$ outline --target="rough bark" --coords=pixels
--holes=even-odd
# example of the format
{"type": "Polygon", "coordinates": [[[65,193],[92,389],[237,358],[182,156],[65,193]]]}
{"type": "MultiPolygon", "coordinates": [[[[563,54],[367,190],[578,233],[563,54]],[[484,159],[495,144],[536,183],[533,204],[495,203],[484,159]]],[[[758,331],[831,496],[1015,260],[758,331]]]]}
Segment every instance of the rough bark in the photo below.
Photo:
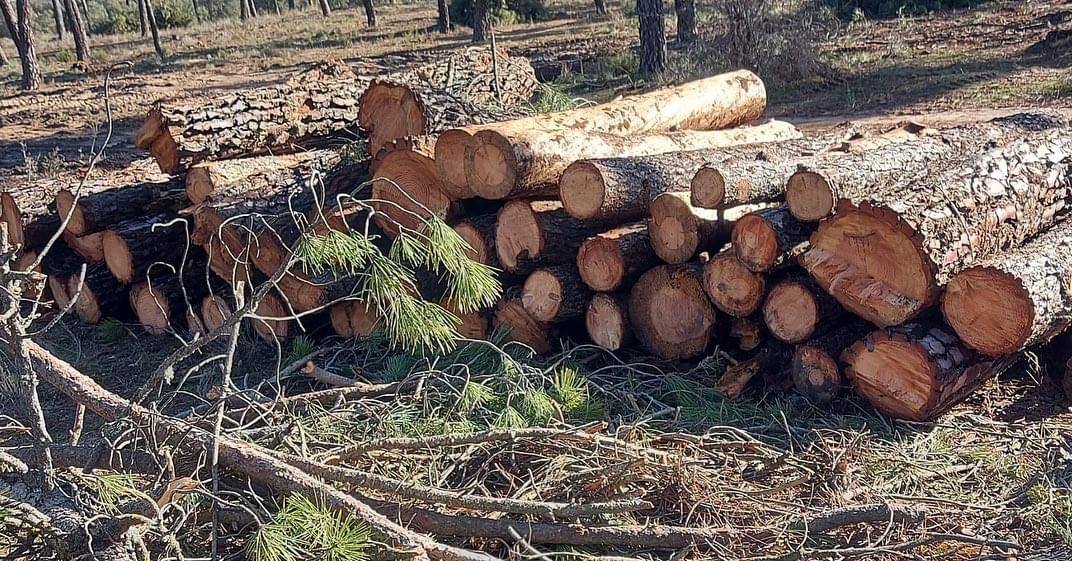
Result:
{"type": "Polygon", "coordinates": [[[773,336],[786,343],[799,343],[809,339],[824,328],[839,320],[845,315],[842,307],[828,294],[824,292],[812,281],[804,275],[792,275],[774,284],[770,289],[763,304],[763,315],[766,326],[773,336]]]}
{"type": "MultiPolygon", "coordinates": [[[[135,0],[137,4],[139,17],[139,26],[141,37],[148,37],[149,33],[149,25],[146,7],[146,0],[135,0]]],[[[245,0],[239,0],[244,11],[246,9],[245,0]]],[[[242,20],[246,19],[249,15],[243,15],[242,20]]]]}
{"type": "Polygon", "coordinates": [[[103,263],[93,263],[87,269],[84,281],[79,275],[75,274],[68,277],[66,288],[68,297],[74,300],[73,309],[81,320],[87,323],[98,324],[105,315],[122,318],[130,315],[129,302],[126,287],[119,284],[115,278],[103,263]]]}
{"type": "Polygon", "coordinates": [[[452,27],[450,18],[448,2],[447,0],[437,0],[437,29],[439,33],[448,33],[452,27]]]}
{"type": "Polygon", "coordinates": [[[522,288],[521,299],[523,307],[537,321],[552,324],[580,318],[585,314],[588,303],[593,292],[585,286],[575,264],[569,263],[538,269],[528,276],[522,288]]]}
{"type": "Polygon", "coordinates": [[[33,17],[29,0],[16,0],[18,39],[20,47],[20,58],[22,69],[21,87],[26,90],[36,89],[40,86],[42,78],[40,67],[38,63],[32,23],[33,17]]]}
{"type": "Polygon", "coordinates": [[[744,352],[751,352],[758,348],[763,344],[764,338],[764,330],[763,319],[753,316],[734,318],[731,320],[729,336],[737,341],[737,345],[738,349],[744,352]]]}
{"type": "Polygon", "coordinates": [[[585,318],[586,331],[593,343],[605,349],[616,352],[632,340],[632,331],[629,321],[627,291],[618,293],[598,293],[593,296],[587,308],[585,318]]]}
{"type": "Polygon", "coordinates": [[[899,325],[912,319],[937,302],[938,290],[952,275],[993,254],[1016,246],[1054,224],[1072,196],[1072,175],[1068,172],[1072,157],[1072,130],[1063,126],[1036,133],[980,155],[959,166],[936,169],[919,181],[875,186],[866,200],[856,204],[843,198],[835,216],[823,222],[811,239],[811,247],[804,255],[801,262],[818,283],[849,310],[879,326],[899,325]]]}
{"type": "Polygon", "coordinates": [[[487,40],[488,30],[491,24],[490,19],[490,0],[473,0],[472,6],[470,26],[472,30],[472,42],[477,43],[482,43],[487,40]]]}
{"type": "Polygon", "coordinates": [[[765,276],[751,271],[738,259],[731,249],[727,249],[714,256],[704,265],[703,286],[706,293],[716,308],[734,317],[747,317],[760,308],[764,296],[766,281],[765,276]]]}
{"type": "Polygon", "coordinates": [[[107,267],[120,283],[142,282],[151,267],[179,267],[186,256],[190,238],[184,222],[173,222],[176,216],[172,214],[163,214],[154,216],[126,221],[104,231],[102,240],[105,260],[107,267]],[[161,226],[166,223],[171,223],[168,227],[161,226]]]}
{"type": "Polygon", "coordinates": [[[150,111],[135,137],[135,144],[140,148],[149,150],[165,173],[177,173],[200,161],[225,159],[271,152],[287,152],[318,137],[340,133],[357,125],[357,100],[368,84],[367,80],[357,76],[344,63],[333,61],[319,64],[296,75],[285,83],[227,95],[200,106],[162,105],[150,111]]]}
{"type": "Polygon", "coordinates": [[[594,0],[594,5],[597,14],[602,15],[607,15],[609,12],[606,2],[606,0],[594,0]]]}
{"type": "Polygon", "coordinates": [[[648,230],[651,244],[657,256],[667,263],[682,263],[691,259],[700,252],[718,250],[723,243],[729,240],[736,220],[754,210],[755,206],[746,205],[723,210],[702,209],[691,206],[688,192],[667,192],[656,197],[650,208],[651,217],[648,230]]]}
{"type": "Polygon", "coordinates": [[[169,211],[176,211],[186,204],[181,177],[162,182],[145,182],[119,186],[111,182],[84,184],[76,203],[73,191],[65,188],[59,190],[55,197],[56,210],[60,218],[72,215],[65,230],[74,236],[81,236],[105,230],[121,222],[169,211]]]}
{"type": "Polygon", "coordinates": [[[317,0],[323,17],[329,17],[331,14],[331,9],[328,0],[317,0]]]}
{"type": "Polygon", "coordinates": [[[869,329],[865,321],[854,319],[843,323],[797,346],[793,353],[791,368],[794,387],[797,392],[816,404],[827,404],[839,395],[843,386],[841,354],[853,344],[869,329]]]}
{"type": "Polygon", "coordinates": [[[731,239],[735,252],[742,263],[755,272],[767,272],[780,265],[794,261],[807,247],[807,241],[815,229],[814,224],[801,222],[794,218],[785,204],[755,211],[737,220],[732,232],[731,239]]]}
{"type": "Polygon", "coordinates": [[[498,214],[495,233],[495,248],[500,263],[506,271],[516,273],[528,273],[540,267],[572,262],[585,239],[614,225],[607,221],[579,221],[567,215],[559,201],[531,201],[515,200],[506,204],[498,214]]]}
{"type": "Polygon", "coordinates": [[[545,354],[551,350],[552,340],[549,325],[533,318],[525,309],[520,298],[503,298],[496,308],[493,319],[493,326],[497,329],[502,329],[510,339],[529,347],[539,354],[545,354]]]}
{"type": "Polygon", "coordinates": [[[1001,356],[1046,342],[1067,329],[1072,322],[1072,223],[1065,220],[1026,244],[989,257],[954,276],[946,287],[942,302],[943,315],[965,345],[987,356],[1001,356]]]}
{"type": "Polygon", "coordinates": [[[579,248],[576,261],[581,277],[586,285],[594,291],[603,292],[612,292],[629,286],[643,273],[657,264],[659,259],[651,245],[647,224],[642,222],[611,229],[586,239],[579,248]]]}
{"type": "Polygon", "coordinates": [[[362,2],[366,18],[366,22],[368,27],[376,27],[376,19],[375,8],[372,0],[362,0],[362,2]]]}
{"type": "Polygon", "coordinates": [[[690,44],[696,41],[697,35],[695,8],[695,4],[694,0],[674,0],[674,8],[676,16],[677,34],[677,42],[680,44],[690,44]]]}
{"type": "Polygon", "coordinates": [[[152,38],[154,49],[158,57],[161,61],[165,61],[165,55],[160,38],[159,28],[157,22],[153,5],[151,0],[140,0],[143,2],[152,38]]]}
{"type": "Polygon", "coordinates": [[[291,154],[259,156],[239,159],[207,162],[195,165],[187,171],[185,181],[185,192],[191,203],[199,204],[209,200],[233,200],[247,198],[285,197],[292,193],[310,188],[310,183],[330,176],[346,157],[342,150],[330,149],[315,149],[291,154]]]}
{"type": "Polygon", "coordinates": [[[704,293],[701,281],[703,268],[698,262],[658,266],[645,273],[632,288],[629,301],[629,318],[635,334],[642,346],[654,355],[666,359],[686,359],[702,355],[710,344],[716,323],[715,313],[704,293]]]}
{"type": "Polygon", "coordinates": [[[785,196],[787,179],[804,163],[811,161],[815,154],[824,151],[834,144],[830,135],[816,138],[806,138],[759,144],[750,144],[713,150],[709,159],[697,167],[690,181],[691,201],[693,205],[703,208],[717,209],[726,206],[775,200],[785,196]]]}
{"type": "Polygon", "coordinates": [[[934,418],[962,400],[985,381],[1002,371],[1018,359],[1014,356],[991,360],[982,360],[963,346],[954,334],[943,325],[912,323],[874,331],[847,349],[842,358],[846,365],[845,374],[860,395],[876,408],[893,417],[923,422],[934,418]]]}
{"type": "Polygon", "coordinates": [[[52,12],[54,23],[54,27],[57,38],[61,41],[65,38],[66,33],[65,16],[64,18],[63,8],[60,0],[52,0],[52,12]]]}
{"type": "Polygon", "coordinates": [[[636,7],[638,23],[640,47],[639,51],[640,65],[640,73],[645,77],[654,77],[665,71],[667,54],[666,44],[664,12],[662,0],[637,0],[636,7]]]}
{"type": "Polygon", "coordinates": [[[83,13],[75,0],[64,0],[65,7],[71,22],[71,32],[73,36],[76,48],[76,56],[79,61],[88,63],[90,59],[89,45],[87,31],[83,13]]]}

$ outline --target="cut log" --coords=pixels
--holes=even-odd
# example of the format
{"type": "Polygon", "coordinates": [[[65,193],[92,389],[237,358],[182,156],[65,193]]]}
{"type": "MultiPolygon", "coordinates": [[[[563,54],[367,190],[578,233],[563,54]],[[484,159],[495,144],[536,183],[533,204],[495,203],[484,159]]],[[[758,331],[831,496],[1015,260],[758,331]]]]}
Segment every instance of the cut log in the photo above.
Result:
{"type": "Polygon", "coordinates": [[[134,142],[137,147],[148,150],[164,173],[176,174],[201,161],[225,159],[273,152],[278,153],[287,152],[314,139],[342,132],[357,125],[358,99],[369,81],[358,76],[342,61],[328,61],[317,65],[290,78],[286,83],[269,86],[227,95],[200,106],[185,106],[162,103],[150,111],[136,134],[134,142]]]}
{"type": "Polygon", "coordinates": [[[523,285],[521,298],[524,308],[536,320],[545,323],[558,323],[582,317],[585,313],[593,292],[584,285],[575,264],[564,264],[536,270],[530,274],[523,285]]]}
{"type": "Polygon", "coordinates": [[[178,268],[189,253],[189,238],[185,221],[177,221],[175,215],[162,214],[145,218],[136,219],[121,223],[103,233],[102,239],[104,258],[108,268],[123,285],[133,282],[144,282],[146,274],[153,265],[178,268]]]}
{"type": "Polygon", "coordinates": [[[893,417],[921,422],[930,420],[962,400],[988,379],[1004,370],[1018,359],[1017,355],[991,360],[979,360],[972,352],[965,348],[951,331],[941,325],[913,323],[874,331],[845,351],[841,359],[846,365],[845,374],[860,395],[876,408],[893,417]]]}
{"type": "Polygon", "coordinates": [[[821,137],[790,140],[760,144],[750,144],[711,151],[708,158],[696,168],[689,182],[692,205],[702,208],[716,209],[734,205],[775,200],[784,196],[788,177],[803,163],[809,161],[814,155],[830,148],[835,143],[831,135],[821,137]]]}
{"type": "Polygon", "coordinates": [[[583,282],[594,291],[603,292],[613,292],[629,285],[644,272],[656,265],[659,261],[651,245],[647,226],[644,222],[619,227],[586,239],[582,244],[577,254],[576,264],[583,282]]]}
{"type": "Polygon", "coordinates": [[[298,274],[289,273],[281,278],[278,287],[280,291],[286,298],[286,303],[297,312],[307,312],[319,309],[345,299],[352,299],[364,277],[359,275],[335,275],[329,271],[315,275],[306,273],[298,274]]]}
{"type": "Polygon", "coordinates": [[[241,228],[234,222],[224,223],[223,219],[213,207],[202,205],[193,212],[194,226],[191,241],[195,244],[201,245],[208,256],[208,264],[211,271],[232,286],[238,281],[247,282],[251,280],[254,268],[251,264],[249,227],[252,220],[247,218],[241,228]]]}
{"type": "Polygon", "coordinates": [[[792,385],[791,379],[785,373],[785,367],[791,352],[791,347],[777,341],[770,341],[751,357],[737,363],[727,366],[723,374],[716,383],[716,387],[725,398],[732,400],[739,398],[753,381],[758,378],[762,380],[764,388],[768,390],[783,390],[792,385]]]}
{"type": "Polygon", "coordinates": [[[520,298],[503,298],[496,308],[493,320],[493,326],[497,329],[503,330],[509,339],[532,348],[537,354],[545,354],[551,350],[552,341],[548,324],[540,322],[531,316],[525,309],[520,298]]]}
{"type": "Polygon", "coordinates": [[[629,318],[635,334],[642,346],[654,355],[666,359],[685,359],[699,356],[707,350],[716,324],[715,312],[704,293],[702,284],[703,266],[696,262],[686,264],[658,266],[645,273],[631,289],[629,304],[629,318]]]}
{"type": "Polygon", "coordinates": [[[511,56],[502,49],[498,50],[494,61],[490,50],[476,47],[462,50],[415,68],[372,81],[360,98],[358,117],[359,123],[369,134],[370,151],[374,154],[386,143],[404,137],[438,133],[448,128],[511,118],[510,112],[489,110],[493,107],[512,108],[527,104],[538,86],[533,68],[526,58],[511,56]]]}
{"type": "MultiPolygon", "coordinates": [[[[465,166],[467,183],[478,196],[489,199],[549,196],[559,196],[561,176],[568,166],[577,160],[603,158],[623,158],[791,139],[800,137],[800,133],[789,123],[772,121],[766,124],[722,130],[680,130],[673,132],[650,132],[625,136],[629,131],[618,133],[595,132],[576,129],[555,129],[539,128],[507,134],[493,128],[477,131],[466,145],[465,166]]],[[[642,207],[643,194],[622,193],[623,197],[619,202],[601,200],[598,179],[595,184],[581,185],[586,191],[578,204],[583,209],[595,208],[592,197],[599,203],[609,202],[608,212],[617,206],[632,209],[632,218],[642,207]]],[[[680,189],[687,189],[688,178],[683,178],[680,189]]],[[[623,216],[630,217],[630,212],[624,211],[623,216]]],[[[601,211],[597,207],[594,216],[601,211]]]]}
{"type": "Polygon", "coordinates": [[[740,218],[734,225],[731,238],[734,250],[740,261],[755,272],[767,272],[780,265],[794,261],[806,248],[808,239],[815,229],[813,224],[798,221],[791,214],[785,204],[779,206],[758,210],[740,218]]]}
{"type": "Polygon", "coordinates": [[[219,329],[233,312],[233,306],[222,295],[216,294],[205,295],[201,302],[200,313],[203,325],[210,332],[219,329]]]}
{"type": "Polygon", "coordinates": [[[1072,320],[1072,223],[1065,221],[1022,246],[991,256],[954,276],[946,287],[941,306],[944,317],[966,346],[988,356],[1002,356],[1036,345],[1045,343],[1068,328],[1072,320]]]}
{"type": "Polygon", "coordinates": [[[43,202],[51,199],[53,193],[44,193],[39,189],[32,188],[18,191],[7,191],[0,193],[0,221],[7,225],[9,243],[25,249],[38,249],[44,246],[50,238],[59,228],[60,223],[57,215],[43,202]]]}
{"type": "Polygon", "coordinates": [[[441,306],[459,319],[460,323],[457,332],[462,339],[473,340],[486,340],[488,335],[489,321],[487,315],[484,310],[478,311],[464,312],[460,311],[456,303],[448,299],[444,299],[440,303],[441,306]]]}
{"type": "Polygon", "coordinates": [[[70,275],[68,274],[49,274],[46,283],[49,291],[55,304],[54,311],[57,312],[64,310],[70,303],[70,296],[68,293],[67,285],[70,275]]]}
{"type": "Polygon", "coordinates": [[[372,205],[376,212],[374,219],[378,225],[391,236],[397,235],[400,228],[419,232],[430,215],[449,221],[461,210],[444,191],[435,172],[434,162],[428,155],[410,150],[401,150],[388,153],[378,164],[372,180],[372,205]]]}
{"type": "Polygon", "coordinates": [[[729,333],[730,337],[736,339],[738,348],[744,352],[750,352],[760,347],[764,340],[764,331],[762,319],[755,316],[750,316],[746,317],[736,317],[732,319],[729,333]]]}
{"type": "Polygon", "coordinates": [[[183,263],[181,284],[179,272],[162,267],[152,270],[142,280],[131,285],[129,292],[130,306],[142,327],[152,336],[170,332],[172,325],[182,325],[182,321],[190,332],[205,332],[200,316],[193,308],[194,304],[200,306],[209,289],[205,262],[206,256],[196,247],[196,253],[183,263]]]}
{"type": "Polygon", "coordinates": [[[961,126],[937,132],[926,130],[907,143],[886,135],[887,141],[870,144],[871,149],[862,151],[846,150],[832,152],[830,157],[818,158],[804,165],[789,178],[786,187],[786,200],[794,216],[800,221],[817,221],[834,213],[841,198],[857,202],[869,199],[874,189],[894,185],[904,185],[931,177],[935,170],[960,168],[988,149],[1003,145],[1033,131],[1063,126],[1063,118],[1044,114],[1019,114],[983,123],[961,126]]]}
{"type": "Polygon", "coordinates": [[[453,226],[454,231],[469,245],[470,251],[466,252],[470,259],[494,268],[500,268],[495,246],[495,236],[496,214],[488,214],[477,216],[472,216],[461,220],[453,226]]]}
{"type": "Polygon", "coordinates": [[[202,163],[192,167],[186,172],[185,192],[191,203],[198,204],[211,200],[228,201],[244,199],[266,199],[274,197],[286,198],[289,194],[308,189],[316,174],[321,178],[331,175],[332,171],[342,163],[345,149],[316,149],[291,154],[269,155],[202,163]]]}
{"type": "Polygon", "coordinates": [[[104,232],[98,232],[81,236],[77,236],[73,235],[68,232],[63,232],[63,239],[67,246],[71,248],[78,256],[87,262],[91,263],[95,263],[104,261],[105,257],[103,246],[104,232]]]}
{"type": "Polygon", "coordinates": [[[61,189],[54,198],[58,214],[61,219],[70,213],[71,217],[65,231],[75,236],[82,236],[108,229],[121,222],[150,215],[176,211],[184,205],[185,201],[181,178],[175,178],[165,182],[144,182],[118,187],[114,183],[84,184],[76,203],[74,193],[68,189],[61,189]]]}
{"type": "Polygon", "coordinates": [[[800,343],[810,338],[820,331],[821,327],[828,325],[844,316],[844,310],[830,295],[824,292],[810,279],[802,275],[793,275],[774,284],[770,289],[763,305],[763,315],[766,326],[774,337],[786,343],[800,343]]]}
{"type": "Polygon", "coordinates": [[[253,332],[263,340],[274,343],[286,340],[289,334],[291,321],[288,317],[291,315],[279,297],[269,291],[260,301],[254,311],[252,321],[253,332]]]}
{"type": "Polygon", "coordinates": [[[126,287],[119,284],[108,268],[99,262],[88,266],[84,281],[77,275],[71,275],[67,281],[67,296],[74,300],[73,309],[82,321],[92,324],[98,324],[106,314],[115,317],[123,317],[129,315],[129,301],[126,287]]]}
{"type": "Polygon", "coordinates": [[[609,221],[579,221],[569,216],[558,201],[531,201],[515,200],[505,204],[498,214],[495,233],[495,247],[500,264],[506,271],[516,273],[528,273],[542,266],[561,264],[572,261],[584,240],[613,226],[609,221]]]}
{"type": "Polygon", "coordinates": [[[751,271],[740,261],[731,249],[726,249],[710,259],[704,266],[703,277],[703,288],[715,307],[733,317],[747,317],[757,310],[763,301],[766,281],[765,276],[751,271]]]}
{"type": "Polygon", "coordinates": [[[701,209],[690,205],[688,192],[672,192],[662,194],[655,198],[650,208],[651,216],[648,229],[650,242],[657,256],[663,261],[673,264],[686,262],[696,256],[699,252],[715,249],[729,241],[736,219],[758,208],[749,205],[723,210],[701,209]]]}
{"type": "Polygon", "coordinates": [[[843,386],[842,364],[841,357],[843,352],[860,339],[860,334],[868,332],[869,326],[863,320],[853,319],[839,325],[808,341],[797,346],[793,353],[791,368],[794,387],[799,394],[816,404],[825,404],[831,402],[840,392],[843,386]]]}
{"type": "Polygon", "coordinates": [[[380,323],[380,315],[369,305],[364,302],[355,300],[346,300],[332,305],[330,312],[330,320],[335,333],[345,338],[367,338],[380,323]]]}
{"type": "Polygon", "coordinates": [[[1072,175],[1067,172],[1072,159],[1072,130],[1061,127],[983,154],[967,165],[946,170],[935,170],[927,179],[913,183],[876,186],[869,196],[877,202],[855,204],[843,199],[835,216],[821,224],[801,262],[817,282],[849,310],[881,327],[908,322],[937,302],[938,290],[954,274],[995,253],[1016,246],[1053,224],[1072,196],[1072,175]]]}
{"type": "Polygon", "coordinates": [[[632,339],[632,331],[629,324],[627,294],[623,293],[600,293],[593,296],[587,308],[585,319],[586,330],[593,343],[609,351],[616,351],[620,349],[632,339]]]}

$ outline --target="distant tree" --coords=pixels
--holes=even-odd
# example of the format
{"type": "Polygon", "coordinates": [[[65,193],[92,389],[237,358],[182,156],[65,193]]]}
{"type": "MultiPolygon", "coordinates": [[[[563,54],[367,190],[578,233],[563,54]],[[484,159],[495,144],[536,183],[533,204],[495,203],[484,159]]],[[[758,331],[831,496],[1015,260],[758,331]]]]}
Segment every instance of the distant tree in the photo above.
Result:
{"type": "Polygon", "coordinates": [[[608,6],[607,8],[606,0],[594,0],[595,10],[596,8],[597,13],[601,15],[605,15],[609,13],[608,6]]]}
{"type": "Polygon", "coordinates": [[[3,49],[1,45],[0,47],[0,67],[6,66],[9,62],[8,57],[5,51],[3,49]]]}
{"type": "Polygon", "coordinates": [[[255,18],[259,17],[259,13],[257,9],[256,3],[252,0],[246,0],[248,4],[250,15],[255,18]]]}
{"type": "Polygon", "coordinates": [[[372,27],[376,26],[376,17],[374,5],[372,0],[362,0],[365,12],[368,27],[372,27]]]}
{"type": "Polygon", "coordinates": [[[438,17],[437,22],[437,28],[440,33],[445,33],[449,32],[451,25],[448,0],[437,0],[438,17]]]}
{"type": "Polygon", "coordinates": [[[240,20],[244,21],[250,18],[252,14],[250,12],[248,0],[239,0],[240,8],[240,20]]]}
{"type": "Polygon", "coordinates": [[[472,7],[471,21],[470,24],[473,32],[472,37],[472,42],[484,42],[487,38],[488,28],[490,25],[490,10],[489,4],[490,0],[473,0],[472,7]]]}
{"type": "Polygon", "coordinates": [[[640,49],[640,71],[643,76],[650,77],[660,74],[665,70],[666,56],[665,26],[662,0],[637,0],[637,11],[639,27],[640,49]]]}
{"type": "Polygon", "coordinates": [[[90,55],[89,50],[89,45],[85,22],[80,8],[75,0],[64,0],[64,5],[70,21],[70,29],[74,38],[77,59],[82,62],[89,62],[90,55]]]}
{"type": "Polygon", "coordinates": [[[276,15],[280,15],[282,13],[281,8],[279,1],[280,0],[272,0],[272,3],[273,9],[276,15]]]}
{"type": "Polygon", "coordinates": [[[331,9],[328,0],[319,0],[319,4],[322,13],[324,17],[329,17],[331,14],[331,9]]]}
{"type": "Polygon", "coordinates": [[[192,10],[194,17],[196,23],[198,24],[202,23],[198,4],[196,0],[191,0],[192,10]]]}
{"type": "Polygon", "coordinates": [[[297,9],[295,4],[295,0],[287,0],[288,2],[288,9],[293,11],[297,9]]]}
{"type": "Polygon", "coordinates": [[[150,32],[149,27],[149,20],[146,5],[147,0],[137,0],[139,15],[141,37],[145,37],[148,36],[150,32]]]}
{"type": "Polygon", "coordinates": [[[64,40],[66,29],[64,19],[63,9],[60,0],[52,0],[52,8],[55,28],[55,32],[59,40],[64,40]]]}
{"type": "Polygon", "coordinates": [[[674,0],[674,7],[676,16],[677,30],[677,41],[682,44],[688,44],[692,43],[696,40],[697,34],[695,11],[695,0],[674,0]]]}
{"type": "Polygon", "coordinates": [[[155,51],[161,61],[165,60],[165,54],[160,39],[158,26],[151,0],[140,0],[143,2],[151,32],[154,48],[155,51]]]}

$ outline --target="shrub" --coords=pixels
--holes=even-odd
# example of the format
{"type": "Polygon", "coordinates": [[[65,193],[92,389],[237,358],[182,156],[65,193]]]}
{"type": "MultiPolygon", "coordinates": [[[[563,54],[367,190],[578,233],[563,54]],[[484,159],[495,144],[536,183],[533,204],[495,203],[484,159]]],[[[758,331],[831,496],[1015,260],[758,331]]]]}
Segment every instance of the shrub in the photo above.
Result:
{"type": "MultiPolygon", "coordinates": [[[[491,17],[496,23],[506,25],[526,21],[544,21],[550,17],[543,0],[490,0],[491,17]]],[[[471,18],[473,0],[451,0],[449,7],[451,21],[457,25],[468,26],[471,18]]]]}
{"type": "Polygon", "coordinates": [[[791,81],[809,78],[827,73],[828,68],[820,60],[814,44],[824,27],[815,19],[818,12],[801,9],[788,13],[779,12],[775,0],[717,0],[716,7],[725,20],[725,32],[720,41],[720,46],[728,62],[735,66],[753,69],[765,76],[773,76],[785,81],[791,81]]]}
{"type": "Polygon", "coordinates": [[[974,7],[984,3],[989,0],[825,0],[826,4],[833,9],[839,17],[847,19],[853,17],[857,12],[869,18],[881,19],[897,17],[903,15],[916,15],[936,11],[974,7]]]}

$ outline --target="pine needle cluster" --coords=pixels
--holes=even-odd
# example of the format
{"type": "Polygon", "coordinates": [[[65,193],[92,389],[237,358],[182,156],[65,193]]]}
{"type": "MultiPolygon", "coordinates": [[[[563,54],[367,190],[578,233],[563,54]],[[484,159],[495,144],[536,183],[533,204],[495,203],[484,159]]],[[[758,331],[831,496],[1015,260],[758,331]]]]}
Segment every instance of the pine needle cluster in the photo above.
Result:
{"type": "Polygon", "coordinates": [[[286,497],[273,519],[259,528],[248,543],[246,549],[248,557],[254,561],[303,561],[311,559],[322,559],[326,561],[366,561],[369,557],[368,552],[370,531],[367,525],[326,507],[323,500],[311,500],[299,494],[286,497]]]}

